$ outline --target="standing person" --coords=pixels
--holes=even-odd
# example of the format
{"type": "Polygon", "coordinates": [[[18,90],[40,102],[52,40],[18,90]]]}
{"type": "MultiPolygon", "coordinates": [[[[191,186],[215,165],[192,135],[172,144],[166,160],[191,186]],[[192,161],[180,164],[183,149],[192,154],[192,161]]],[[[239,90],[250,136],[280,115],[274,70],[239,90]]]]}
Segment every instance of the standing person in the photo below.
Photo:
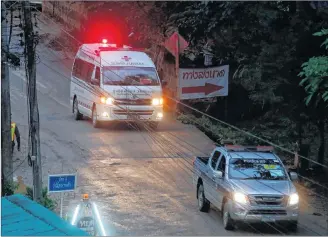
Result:
{"type": "Polygon", "coordinates": [[[11,125],[11,129],[12,145],[12,152],[14,151],[15,141],[14,141],[16,137],[17,144],[18,146],[17,145],[17,150],[20,151],[20,134],[17,126],[16,123],[12,122],[11,125]]]}

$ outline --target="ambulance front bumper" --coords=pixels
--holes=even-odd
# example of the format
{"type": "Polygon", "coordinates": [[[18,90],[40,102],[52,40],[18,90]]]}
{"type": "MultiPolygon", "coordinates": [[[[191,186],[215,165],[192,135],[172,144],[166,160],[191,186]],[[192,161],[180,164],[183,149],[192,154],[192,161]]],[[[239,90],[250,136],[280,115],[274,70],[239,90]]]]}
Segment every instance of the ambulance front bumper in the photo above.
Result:
{"type": "Polygon", "coordinates": [[[162,121],[163,117],[163,106],[131,106],[127,105],[123,106],[107,105],[101,104],[97,106],[97,119],[100,121],[127,121],[136,122],[140,121],[147,122],[147,121],[152,122],[158,122],[162,121]]]}

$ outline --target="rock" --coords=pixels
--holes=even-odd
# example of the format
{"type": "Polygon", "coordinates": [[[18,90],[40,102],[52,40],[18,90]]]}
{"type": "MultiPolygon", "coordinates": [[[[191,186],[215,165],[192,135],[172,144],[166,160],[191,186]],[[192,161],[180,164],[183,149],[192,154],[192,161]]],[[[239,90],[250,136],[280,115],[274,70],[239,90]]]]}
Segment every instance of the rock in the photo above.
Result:
{"type": "Polygon", "coordinates": [[[25,184],[24,183],[22,176],[18,176],[17,178],[18,186],[16,190],[15,189],[15,194],[24,194],[24,196],[27,192],[27,188],[25,184]]]}
{"type": "Polygon", "coordinates": [[[313,215],[318,216],[323,216],[321,215],[323,214],[319,213],[314,212],[313,215]]]}
{"type": "Polygon", "coordinates": [[[310,188],[312,184],[310,183],[312,182],[309,182],[305,181],[304,184],[304,186],[309,188],[309,186],[310,188]]]}

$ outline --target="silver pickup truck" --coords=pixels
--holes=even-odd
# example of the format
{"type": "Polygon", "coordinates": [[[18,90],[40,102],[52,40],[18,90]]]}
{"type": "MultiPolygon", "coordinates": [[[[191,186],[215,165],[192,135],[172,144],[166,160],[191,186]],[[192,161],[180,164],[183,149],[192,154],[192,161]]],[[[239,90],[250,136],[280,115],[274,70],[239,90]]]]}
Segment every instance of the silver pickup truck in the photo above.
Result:
{"type": "Polygon", "coordinates": [[[263,146],[255,147],[250,147],[231,145],[226,145],[221,147],[219,146],[214,149],[210,157],[196,157],[193,167],[194,169],[193,182],[196,188],[199,210],[203,212],[208,212],[211,204],[222,212],[223,225],[226,230],[233,230],[238,222],[259,222],[287,224],[290,230],[294,231],[297,229],[299,210],[299,197],[295,187],[292,182],[298,180],[298,175],[294,172],[288,172],[280,159],[273,151],[272,147],[263,146]]]}

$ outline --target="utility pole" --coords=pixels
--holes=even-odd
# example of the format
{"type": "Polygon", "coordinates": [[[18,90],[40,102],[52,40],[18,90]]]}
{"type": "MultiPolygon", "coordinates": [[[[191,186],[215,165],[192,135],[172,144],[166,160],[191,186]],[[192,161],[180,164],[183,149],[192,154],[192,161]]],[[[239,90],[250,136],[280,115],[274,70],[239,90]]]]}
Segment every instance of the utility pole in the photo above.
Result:
{"type": "Polygon", "coordinates": [[[27,67],[26,74],[28,85],[29,116],[29,131],[31,143],[31,149],[28,150],[31,151],[31,156],[33,172],[33,200],[40,202],[42,197],[42,175],[41,164],[40,141],[40,137],[39,130],[40,126],[39,121],[39,114],[37,101],[36,78],[36,65],[35,58],[36,36],[33,30],[32,15],[29,1],[22,1],[22,6],[24,23],[23,30],[24,28],[25,48],[25,62],[27,67]]]}
{"type": "Polygon", "coordinates": [[[180,92],[179,87],[180,89],[179,80],[179,74],[180,64],[179,60],[180,50],[179,52],[180,46],[179,31],[177,31],[176,38],[176,43],[175,50],[176,48],[175,57],[175,65],[176,73],[175,98],[177,101],[173,102],[175,103],[175,112],[178,117],[179,114],[179,108],[180,96],[180,92]]]}
{"type": "Polygon", "coordinates": [[[7,55],[9,51],[7,29],[6,9],[5,4],[2,0],[1,5],[1,26],[2,30],[1,39],[1,53],[2,51],[1,60],[1,148],[2,166],[3,182],[13,182],[13,170],[12,151],[11,128],[11,115],[10,94],[9,69],[7,59],[7,55]]]}

